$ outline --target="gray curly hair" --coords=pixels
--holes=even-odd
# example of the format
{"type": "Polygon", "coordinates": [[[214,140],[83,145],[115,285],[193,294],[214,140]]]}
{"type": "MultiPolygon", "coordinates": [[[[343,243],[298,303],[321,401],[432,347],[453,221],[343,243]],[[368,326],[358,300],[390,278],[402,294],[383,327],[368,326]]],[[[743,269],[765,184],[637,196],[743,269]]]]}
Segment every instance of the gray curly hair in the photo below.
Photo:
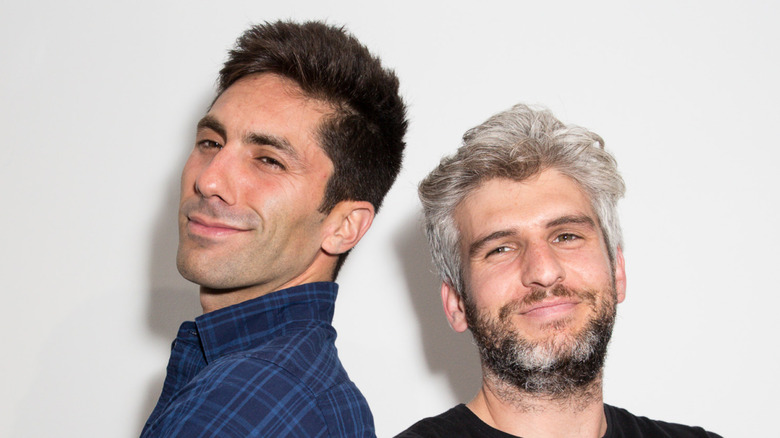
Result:
{"type": "Polygon", "coordinates": [[[483,182],[496,178],[505,178],[517,181],[523,181],[548,169],[554,169],[575,181],[588,195],[606,243],[610,262],[614,264],[617,248],[622,245],[622,234],[617,213],[617,202],[625,193],[625,184],[617,169],[617,162],[604,148],[604,142],[600,136],[582,127],[562,124],[549,110],[533,108],[519,103],[506,111],[496,114],[480,125],[468,130],[463,137],[463,144],[454,155],[443,158],[438,166],[419,185],[418,192],[423,206],[425,231],[430,247],[434,263],[442,279],[461,294],[466,290],[463,281],[459,245],[460,235],[454,217],[455,210],[468,194],[480,187],[483,182]]]}

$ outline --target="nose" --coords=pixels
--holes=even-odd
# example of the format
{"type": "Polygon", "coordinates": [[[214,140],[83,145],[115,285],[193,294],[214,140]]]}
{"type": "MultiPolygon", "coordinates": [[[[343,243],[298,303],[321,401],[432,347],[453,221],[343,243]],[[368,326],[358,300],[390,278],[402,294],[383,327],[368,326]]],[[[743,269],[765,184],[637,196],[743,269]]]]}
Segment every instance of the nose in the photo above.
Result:
{"type": "Polygon", "coordinates": [[[553,286],[565,279],[565,271],[553,249],[547,242],[539,242],[534,244],[530,244],[523,255],[521,271],[521,281],[525,287],[548,288],[553,286]]]}
{"type": "Polygon", "coordinates": [[[235,180],[237,171],[238,161],[228,149],[223,147],[223,148],[215,152],[200,170],[195,181],[195,191],[205,198],[218,198],[229,205],[233,205],[236,201],[236,193],[235,180]]]}

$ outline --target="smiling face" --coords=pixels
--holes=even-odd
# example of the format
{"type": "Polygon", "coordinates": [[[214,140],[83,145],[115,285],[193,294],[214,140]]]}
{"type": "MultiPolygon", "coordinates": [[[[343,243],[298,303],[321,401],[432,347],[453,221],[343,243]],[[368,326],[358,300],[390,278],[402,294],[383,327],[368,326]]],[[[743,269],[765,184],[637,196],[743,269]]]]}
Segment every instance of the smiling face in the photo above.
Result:
{"type": "Polygon", "coordinates": [[[553,370],[562,359],[583,360],[606,327],[605,350],[614,317],[614,306],[624,298],[625,282],[622,254],[619,250],[614,264],[610,262],[598,221],[585,194],[574,181],[554,170],[546,170],[531,179],[520,182],[504,179],[491,179],[467,196],[456,209],[455,218],[460,234],[460,246],[466,292],[465,299],[445,284],[442,293],[446,311],[452,327],[461,332],[470,326],[482,351],[483,359],[507,354],[521,357],[510,358],[526,367],[553,370]]]}
{"type": "Polygon", "coordinates": [[[202,286],[202,292],[230,291],[243,296],[239,301],[293,285],[312,281],[329,280],[334,258],[322,250],[322,243],[329,231],[328,216],[318,211],[328,179],[333,174],[333,164],[318,144],[317,129],[330,108],[322,102],[305,97],[293,82],[272,74],[247,76],[234,83],[217,99],[208,113],[198,124],[196,144],[182,172],[177,265],[183,277],[202,286]]]}

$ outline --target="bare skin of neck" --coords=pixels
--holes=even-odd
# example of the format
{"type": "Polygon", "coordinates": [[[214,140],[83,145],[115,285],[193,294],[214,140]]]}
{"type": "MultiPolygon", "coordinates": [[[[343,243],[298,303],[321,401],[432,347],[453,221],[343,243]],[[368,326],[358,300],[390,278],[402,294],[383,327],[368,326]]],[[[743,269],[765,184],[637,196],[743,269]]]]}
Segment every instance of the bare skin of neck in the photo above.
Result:
{"type": "Polygon", "coordinates": [[[334,272],[337,256],[326,254],[322,251],[305,272],[286,282],[280,281],[230,289],[212,289],[204,286],[200,286],[200,301],[204,314],[268,294],[272,292],[302,284],[323,281],[334,281],[334,272]]]}
{"type": "Polygon", "coordinates": [[[608,429],[603,407],[602,376],[600,376],[587,387],[565,396],[553,396],[527,393],[510,384],[499,379],[488,370],[483,369],[483,386],[475,397],[466,406],[483,421],[492,427],[510,434],[526,438],[602,438],[608,429]]]}

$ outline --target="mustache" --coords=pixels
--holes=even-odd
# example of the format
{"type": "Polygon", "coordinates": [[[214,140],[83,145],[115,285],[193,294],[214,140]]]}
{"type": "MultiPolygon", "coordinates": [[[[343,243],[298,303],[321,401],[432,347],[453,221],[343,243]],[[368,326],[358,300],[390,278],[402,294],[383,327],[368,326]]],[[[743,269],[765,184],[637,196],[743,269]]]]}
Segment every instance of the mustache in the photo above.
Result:
{"type": "Polygon", "coordinates": [[[257,215],[239,211],[229,206],[218,200],[207,199],[199,197],[186,199],[180,206],[180,214],[189,218],[194,214],[206,217],[217,222],[223,223],[237,228],[248,229],[253,229],[258,227],[260,223],[259,219],[257,215]]]}
{"type": "Polygon", "coordinates": [[[569,288],[562,285],[558,285],[550,289],[535,288],[529,293],[521,299],[514,300],[501,307],[498,314],[499,320],[505,320],[509,315],[519,311],[524,308],[532,306],[544,300],[549,297],[558,297],[562,298],[569,297],[575,297],[584,302],[595,303],[596,299],[596,294],[592,291],[580,291],[569,288]]]}

